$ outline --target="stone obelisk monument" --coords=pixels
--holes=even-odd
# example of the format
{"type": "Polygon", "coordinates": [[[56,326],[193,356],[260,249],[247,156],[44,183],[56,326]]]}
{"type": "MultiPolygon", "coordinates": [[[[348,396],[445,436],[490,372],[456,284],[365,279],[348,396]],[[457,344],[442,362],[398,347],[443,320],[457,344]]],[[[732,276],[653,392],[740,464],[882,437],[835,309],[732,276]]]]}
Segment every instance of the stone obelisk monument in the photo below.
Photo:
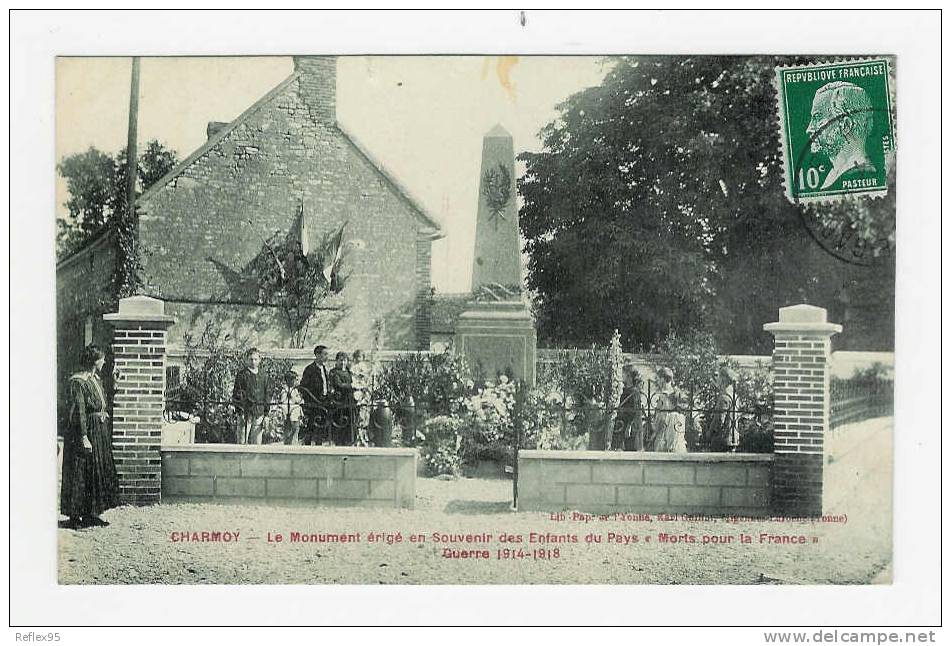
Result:
{"type": "Polygon", "coordinates": [[[457,348],[467,357],[471,367],[478,377],[492,381],[501,374],[533,384],[535,379],[536,336],[533,318],[523,298],[521,274],[521,248],[519,234],[513,140],[511,136],[500,124],[484,136],[478,201],[472,284],[472,299],[457,322],[456,331],[457,348]]]}

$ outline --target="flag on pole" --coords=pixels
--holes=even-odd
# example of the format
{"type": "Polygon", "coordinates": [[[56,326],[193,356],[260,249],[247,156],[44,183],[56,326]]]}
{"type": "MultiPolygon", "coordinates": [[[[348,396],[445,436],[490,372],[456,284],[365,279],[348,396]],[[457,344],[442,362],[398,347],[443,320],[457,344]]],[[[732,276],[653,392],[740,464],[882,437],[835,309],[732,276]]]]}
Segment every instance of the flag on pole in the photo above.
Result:
{"type": "Polygon", "coordinates": [[[323,262],[324,262],[323,273],[328,285],[332,285],[332,279],[338,268],[343,248],[343,234],[346,223],[344,223],[330,241],[325,252],[323,262]]]}
{"type": "Polygon", "coordinates": [[[297,225],[297,236],[300,242],[302,254],[306,257],[308,257],[310,253],[310,238],[304,213],[304,208],[303,201],[302,199],[299,209],[297,225]]]}

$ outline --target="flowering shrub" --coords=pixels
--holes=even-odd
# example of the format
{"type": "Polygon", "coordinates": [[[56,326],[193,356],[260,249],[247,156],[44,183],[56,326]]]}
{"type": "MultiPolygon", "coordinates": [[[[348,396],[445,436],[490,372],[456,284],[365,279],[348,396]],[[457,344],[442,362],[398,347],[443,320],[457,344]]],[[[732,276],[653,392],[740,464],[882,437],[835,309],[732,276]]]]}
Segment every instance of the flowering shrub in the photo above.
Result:
{"type": "Polygon", "coordinates": [[[480,459],[500,459],[510,455],[514,444],[514,417],[516,384],[504,375],[500,375],[496,384],[489,384],[463,401],[463,415],[461,448],[463,462],[472,463],[480,459]]]}
{"type": "Polygon", "coordinates": [[[461,437],[459,432],[461,423],[459,419],[448,416],[438,416],[427,420],[420,432],[420,440],[419,451],[425,466],[427,475],[433,476],[442,475],[457,476],[461,466],[460,449],[461,437]]]}
{"type": "MultiPolygon", "coordinates": [[[[587,421],[583,413],[589,405],[582,405],[554,390],[538,388],[530,389],[500,376],[498,383],[489,385],[465,401],[465,417],[461,428],[462,440],[462,458],[464,463],[472,463],[480,459],[509,459],[513,458],[516,439],[521,449],[581,449],[586,445],[587,421]]],[[[594,404],[600,414],[600,405],[594,404]]]]}
{"type": "Polygon", "coordinates": [[[458,410],[462,397],[473,388],[467,363],[463,357],[448,349],[440,353],[413,353],[402,355],[383,365],[372,389],[372,398],[386,400],[398,410],[399,405],[410,402],[432,414],[444,415],[458,410]]]}
{"type": "Polygon", "coordinates": [[[462,465],[474,465],[481,460],[495,460],[509,463],[513,458],[517,436],[520,448],[564,449],[582,448],[586,442],[584,434],[577,435],[571,426],[577,417],[575,408],[565,408],[565,399],[559,394],[538,389],[529,390],[501,375],[496,383],[492,383],[462,399],[458,411],[454,414],[436,416],[425,422],[417,434],[422,458],[430,475],[455,475],[462,465]]]}
{"type": "Polygon", "coordinates": [[[412,446],[417,443],[422,421],[429,416],[458,415],[461,410],[463,397],[473,388],[465,358],[448,349],[440,353],[408,353],[384,364],[374,380],[370,393],[372,399],[387,400],[394,413],[394,420],[397,427],[402,429],[400,434],[394,433],[401,445],[412,446]]]}
{"type": "MultiPolygon", "coordinates": [[[[583,449],[588,442],[584,433],[578,433],[573,425],[576,419],[575,408],[566,406],[566,398],[556,392],[535,388],[525,393],[518,406],[516,423],[520,424],[520,448],[550,450],[568,450],[583,449]]],[[[568,397],[567,402],[572,403],[568,397]]]]}

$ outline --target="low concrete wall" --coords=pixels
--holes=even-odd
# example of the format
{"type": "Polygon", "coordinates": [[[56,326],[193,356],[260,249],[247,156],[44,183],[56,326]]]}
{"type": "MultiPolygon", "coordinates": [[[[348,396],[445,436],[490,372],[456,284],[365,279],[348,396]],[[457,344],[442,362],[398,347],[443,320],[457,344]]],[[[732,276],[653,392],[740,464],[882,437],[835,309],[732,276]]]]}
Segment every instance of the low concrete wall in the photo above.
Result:
{"type": "Polygon", "coordinates": [[[264,445],[192,444],[188,445],[162,446],[162,501],[263,502],[279,501],[332,506],[414,508],[417,453],[415,449],[395,448],[329,447],[264,445]]]}
{"type": "Polygon", "coordinates": [[[678,454],[642,452],[522,450],[518,454],[518,509],[526,511],[550,511],[573,510],[607,513],[618,511],[653,513],[723,515],[766,515],[769,510],[769,494],[773,455],[704,453],[678,454]]]}

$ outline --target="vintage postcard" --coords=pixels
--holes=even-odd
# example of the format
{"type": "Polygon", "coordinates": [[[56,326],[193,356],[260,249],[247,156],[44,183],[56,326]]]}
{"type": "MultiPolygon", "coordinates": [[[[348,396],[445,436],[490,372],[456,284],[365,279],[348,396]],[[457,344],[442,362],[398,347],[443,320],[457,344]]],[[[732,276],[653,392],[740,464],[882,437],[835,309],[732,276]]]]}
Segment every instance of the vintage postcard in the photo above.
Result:
{"type": "Polygon", "coordinates": [[[837,58],[796,55],[462,56],[68,57],[56,58],[56,298],[58,425],[58,582],[65,584],[889,584],[892,579],[892,461],[895,324],[896,60],[865,51],[837,58]]]}

